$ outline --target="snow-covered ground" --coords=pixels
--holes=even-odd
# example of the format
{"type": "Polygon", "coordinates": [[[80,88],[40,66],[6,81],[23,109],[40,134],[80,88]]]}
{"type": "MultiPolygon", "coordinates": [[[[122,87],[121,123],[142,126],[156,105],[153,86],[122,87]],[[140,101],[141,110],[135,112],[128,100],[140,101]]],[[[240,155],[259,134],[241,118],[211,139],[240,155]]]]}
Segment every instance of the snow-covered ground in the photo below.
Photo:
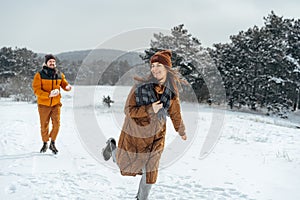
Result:
{"type": "MultiPolygon", "coordinates": [[[[173,199],[187,200],[194,199],[234,199],[239,200],[243,199],[280,200],[284,199],[295,200],[300,199],[300,130],[295,127],[300,124],[298,115],[293,116],[292,121],[258,115],[230,111],[226,111],[222,128],[222,134],[213,151],[205,158],[200,157],[200,152],[205,136],[213,122],[212,113],[216,110],[203,105],[197,109],[192,109],[198,106],[182,103],[182,110],[191,142],[185,153],[172,162],[166,161],[159,173],[158,180],[151,192],[151,200],[162,199],[168,200],[173,199]],[[189,127],[190,123],[195,125],[189,127]]],[[[42,145],[39,130],[39,119],[36,105],[23,102],[13,102],[8,99],[0,99],[0,112],[0,199],[134,199],[137,189],[141,177],[124,177],[120,175],[117,169],[110,160],[107,164],[101,161],[100,152],[105,141],[99,141],[99,155],[95,155],[84,139],[84,135],[75,123],[73,103],[73,93],[63,93],[63,105],[61,115],[61,127],[57,142],[59,153],[55,155],[51,154],[49,150],[44,154],[38,153],[42,145]]],[[[123,107],[128,91],[128,87],[117,91],[115,87],[100,87],[95,91],[97,102],[92,109],[106,137],[118,137],[123,117],[123,107]],[[110,95],[114,97],[115,103],[110,109],[105,107],[101,103],[102,95],[110,95]]],[[[178,137],[168,120],[167,147],[178,137]]],[[[89,106],[82,106],[82,110],[90,110],[89,106]]],[[[173,156],[167,153],[162,156],[173,156]]]]}

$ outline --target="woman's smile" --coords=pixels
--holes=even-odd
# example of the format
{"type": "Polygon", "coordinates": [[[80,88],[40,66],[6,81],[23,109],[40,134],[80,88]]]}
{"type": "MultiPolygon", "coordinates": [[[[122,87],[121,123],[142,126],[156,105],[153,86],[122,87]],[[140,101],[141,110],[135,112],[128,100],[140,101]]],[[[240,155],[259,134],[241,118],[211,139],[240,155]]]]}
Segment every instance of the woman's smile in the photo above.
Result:
{"type": "Polygon", "coordinates": [[[164,65],[160,63],[156,62],[154,63],[152,63],[151,68],[151,72],[154,77],[155,78],[160,82],[164,82],[166,79],[167,75],[167,71],[164,65]]]}

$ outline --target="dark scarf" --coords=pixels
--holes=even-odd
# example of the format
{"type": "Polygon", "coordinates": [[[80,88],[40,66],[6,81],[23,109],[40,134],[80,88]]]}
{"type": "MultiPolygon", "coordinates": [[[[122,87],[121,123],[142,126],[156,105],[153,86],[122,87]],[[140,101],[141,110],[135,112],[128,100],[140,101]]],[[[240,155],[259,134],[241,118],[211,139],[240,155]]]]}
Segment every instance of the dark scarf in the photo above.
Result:
{"type": "Polygon", "coordinates": [[[157,93],[156,95],[155,86],[158,84],[152,82],[139,84],[136,89],[135,91],[136,99],[136,104],[137,106],[148,105],[160,100],[161,103],[163,103],[163,108],[160,109],[157,114],[160,120],[164,119],[165,120],[168,113],[169,112],[167,112],[170,106],[170,101],[175,95],[173,91],[172,93],[173,88],[171,88],[171,85],[169,80],[167,80],[165,84],[165,88],[163,93],[161,95],[160,99],[157,98],[157,93]]]}
{"type": "Polygon", "coordinates": [[[46,66],[43,66],[43,67],[42,71],[49,77],[53,79],[57,79],[58,77],[58,70],[57,68],[53,68],[53,69],[46,66]]]}
{"type": "Polygon", "coordinates": [[[56,86],[57,84],[57,79],[60,77],[59,74],[60,73],[56,67],[54,68],[53,69],[48,67],[44,65],[42,70],[41,72],[43,73],[48,77],[53,80],[56,80],[56,86]]]}

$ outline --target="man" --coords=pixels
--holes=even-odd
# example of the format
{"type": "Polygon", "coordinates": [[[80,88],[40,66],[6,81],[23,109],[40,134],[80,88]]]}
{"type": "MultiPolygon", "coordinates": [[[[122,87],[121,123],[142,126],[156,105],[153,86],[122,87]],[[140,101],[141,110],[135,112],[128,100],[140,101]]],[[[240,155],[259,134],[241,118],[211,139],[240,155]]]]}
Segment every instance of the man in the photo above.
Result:
{"type": "Polygon", "coordinates": [[[55,145],[56,138],[59,131],[60,123],[60,110],[62,105],[60,101],[61,96],[60,91],[60,87],[66,91],[70,91],[72,87],[68,83],[63,73],[59,72],[56,66],[56,58],[51,54],[47,54],[49,55],[45,55],[45,62],[43,66],[42,70],[35,74],[32,85],[34,93],[37,98],[38,110],[40,118],[41,133],[43,145],[40,151],[42,153],[46,152],[48,148],[48,142],[50,137],[51,139],[49,149],[56,155],[58,151],[55,145]],[[49,124],[51,118],[52,124],[52,129],[49,134],[49,124]]]}

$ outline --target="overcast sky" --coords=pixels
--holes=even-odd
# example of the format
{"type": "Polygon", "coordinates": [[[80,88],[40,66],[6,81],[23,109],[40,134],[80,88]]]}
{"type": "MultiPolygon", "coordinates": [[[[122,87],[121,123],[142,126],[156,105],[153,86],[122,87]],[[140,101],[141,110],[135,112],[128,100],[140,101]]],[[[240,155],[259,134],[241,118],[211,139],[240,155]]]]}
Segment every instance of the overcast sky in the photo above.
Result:
{"type": "Polygon", "coordinates": [[[255,25],[263,26],[263,17],[266,17],[273,9],[277,15],[287,18],[300,18],[300,0],[232,0],[179,0],[118,0],[44,0],[0,0],[0,14],[1,28],[0,47],[7,46],[16,47],[24,47],[38,53],[53,53],[55,54],[68,51],[91,49],[95,48],[100,44],[121,33],[137,29],[153,27],[169,30],[173,27],[183,23],[192,35],[198,38],[206,48],[214,43],[220,43],[228,42],[230,36],[255,25]]]}

